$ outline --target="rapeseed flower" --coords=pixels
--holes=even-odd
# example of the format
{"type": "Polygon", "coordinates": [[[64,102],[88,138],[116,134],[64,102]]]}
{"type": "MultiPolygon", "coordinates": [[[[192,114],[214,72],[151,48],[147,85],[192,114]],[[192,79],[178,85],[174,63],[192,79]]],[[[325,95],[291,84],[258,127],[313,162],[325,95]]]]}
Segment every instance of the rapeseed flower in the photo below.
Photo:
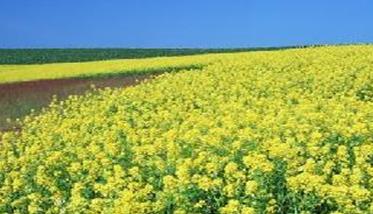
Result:
{"type": "MultiPolygon", "coordinates": [[[[195,64],[203,66],[194,70],[184,70],[177,73],[167,73],[137,86],[124,89],[94,89],[83,96],[73,96],[64,101],[56,100],[39,115],[30,115],[22,121],[22,131],[0,133],[0,213],[235,213],[373,213],[373,99],[370,89],[373,82],[373,46],[368,45],[352,46],[334,46],[276,51],[177,57],[160,60],[127,61],[125,69],[123,62],[109,62],[97,63],[97,72],[124,72],[134,69],[154,69],[195,64]]],[[[93,65],[84,65],[82,69],[70,71],[62,75],[73,75],[84,72],[93,65]]],[[[25,74],[16,72],[15,79],[29,78],[33,73],[25,74]]],[[[58,71],[68,65],[53,65],[53,70],[58,71]]],[[[30,65],[26,70],[31,71],[37,68],[30,65]]],[[[50,78],[46,73],[42,78],[50,78]]]]}

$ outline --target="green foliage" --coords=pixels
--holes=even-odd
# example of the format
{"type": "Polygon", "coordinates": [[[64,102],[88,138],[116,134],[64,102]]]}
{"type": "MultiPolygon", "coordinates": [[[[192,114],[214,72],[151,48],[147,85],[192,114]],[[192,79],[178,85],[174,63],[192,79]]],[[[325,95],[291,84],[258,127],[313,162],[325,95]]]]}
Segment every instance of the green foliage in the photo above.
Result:
{"type": "Polygon", "coordinates": [[[234,48],[220,49],[222,48],[214,49],[188,48],[167,48],[163,49],[159,48],[150,49],[124,48],[111,48],[79,49],[0,49],[0,64],[38,64],[62,62],[78,62],[117,59],[128,59],[171,56],[177,56],[201,54],[212,53],[219,53],[240,52],[251,51],[284,49],[289,47],[273,48],[234,48]]]}

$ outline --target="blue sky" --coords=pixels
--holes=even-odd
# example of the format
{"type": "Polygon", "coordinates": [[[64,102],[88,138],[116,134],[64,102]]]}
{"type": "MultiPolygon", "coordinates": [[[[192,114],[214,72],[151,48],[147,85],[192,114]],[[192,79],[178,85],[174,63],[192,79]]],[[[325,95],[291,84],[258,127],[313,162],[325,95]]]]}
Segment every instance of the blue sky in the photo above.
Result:
{"type": "Polygon", "coordinates": [[[256,0],[233,0],[229,1],[209,0],[0,0],[0,48],[61,47],[230,47],[258,47],[315,44],[352,43],[362,43],[373,42],[373,0],[367,0],[256,0]]]}

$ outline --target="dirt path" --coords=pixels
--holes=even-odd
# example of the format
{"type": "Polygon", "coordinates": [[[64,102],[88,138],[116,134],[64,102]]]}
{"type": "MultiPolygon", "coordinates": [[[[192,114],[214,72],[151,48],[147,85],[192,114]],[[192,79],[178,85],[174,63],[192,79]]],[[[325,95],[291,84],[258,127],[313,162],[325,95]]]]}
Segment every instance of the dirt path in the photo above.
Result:
{"type": "Polygon", "coordinates": [[[31,109],[37,111],[46,106],[52,101],[53,95],[57,95],[58,99],[64,99],[73,94],[75,95],[79,95],[90,89],[92,84],[96,86],[96,88],[113,87],[127,87],[141,83],[143,80],[152,78],[156,75],[130,75],[128,76],[122,76],[93,79],[67,79],[43,80],[27,82],[0,84],[0,131],[9,130],[14,129],[14,122],[8,123],[6,122],[7,118],[11,118],[12,120],[23,117],[29,113],[31,109]]]}

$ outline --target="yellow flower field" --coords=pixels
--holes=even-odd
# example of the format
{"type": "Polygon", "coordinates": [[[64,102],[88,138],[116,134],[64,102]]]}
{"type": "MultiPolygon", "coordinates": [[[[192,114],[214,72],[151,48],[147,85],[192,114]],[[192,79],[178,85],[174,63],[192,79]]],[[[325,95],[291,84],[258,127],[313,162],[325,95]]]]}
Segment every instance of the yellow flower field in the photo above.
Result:
{"type": "Polygon", "coordinates": [[[177,57],[159,57],[143,59],[127,59],[86,62],[62,63],[39,64],[25,65],[0,65],[0,83],[10,83],[27,81],[51,79],[96,77],[123,74],[125,75],[130,74],[149,73],[165,71],[182,68],[202,67],[214,61],[215,59],[228,54],[208,54],[204,55],[197,55],[177,57]]]}
{"type": "MultiPolygon", "coordinates": [[[[72,96],[66,101],[56,101],[39,115],[32,115],[24,119],[21,132],[0,133],[0,213],[227,213],[339,213],[354,214],[373,213],[373,46],[336,46],[275,51],[213,55],[204,55],[197,59],[208,62],[201,70],[164,74],[153,80],[137,86],[125,89],[94,90],[83,96],[72,96]]],[[[183,64],[184,57],[175,57],[169,62],[183,64]]]]}

